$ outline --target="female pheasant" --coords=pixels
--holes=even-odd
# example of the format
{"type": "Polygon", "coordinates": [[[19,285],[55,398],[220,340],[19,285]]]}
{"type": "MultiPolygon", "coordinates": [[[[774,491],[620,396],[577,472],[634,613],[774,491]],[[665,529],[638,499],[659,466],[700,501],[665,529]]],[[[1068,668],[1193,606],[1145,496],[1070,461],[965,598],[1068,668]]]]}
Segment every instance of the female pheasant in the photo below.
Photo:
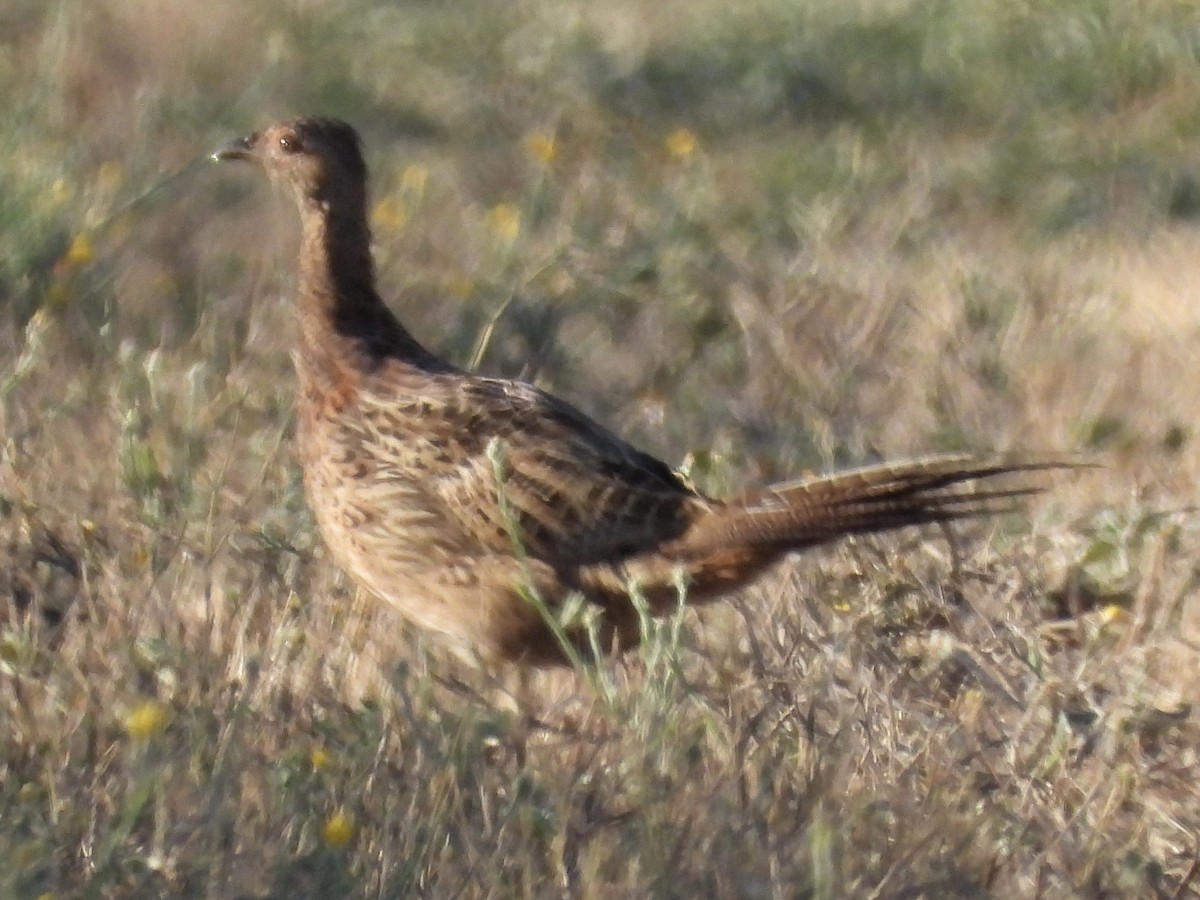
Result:
{"type": "Polygon", "coordinates": [[[363,587],[466,656],[540,666],[558,664],[587,644],[582,626],[554,620],[572,595],[599,609],[602,649],[622,649],[638,642],[638,618],[629,594],[635,585],[654,615],[675,609],[682,589],[688,603],[707,601],[745,585],[786,554],[852,535],[994,514],[1039,488],[1025,484],[972,488],[967,482],[1054,467],[1052,463],[938,457],[871,467],[815,479],[778,484],[720,501],[700,494],[663,463],[627,444],[573,407],[529,384],[465,373],[426,350],[389,311],[376,289],[367,218],[367,173],[357,133],[341,120],[306,118],[272,125],[215,152],[214,159],[253,161],[298,203],[302,226],[297,291],[299,334],[294,360],[299,384],[298,443],[309,501],[332,555],[363,587]]]}

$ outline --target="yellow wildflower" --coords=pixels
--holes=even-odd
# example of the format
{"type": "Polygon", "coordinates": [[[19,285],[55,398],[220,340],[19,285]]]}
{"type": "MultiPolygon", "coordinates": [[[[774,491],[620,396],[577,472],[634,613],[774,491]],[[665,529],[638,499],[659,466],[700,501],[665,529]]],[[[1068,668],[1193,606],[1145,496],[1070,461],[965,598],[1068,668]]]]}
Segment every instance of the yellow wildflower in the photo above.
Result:
{"type": "Polygon", "coordinates": [[[673,131],[665,140],[665,148],[670,155],[679,160],[689,159],[696,149],[698,141],[696,134],[690,129],[681,127],[673,131]]]}
{"type": "Polygon", "coordinates": [[[134,566],[138,568],[146,568],[150,565],[151,557],[149,548],[145,545],[139,545],[133,549],[131,556],[131,560],[134,566]]]}
{"type": "Polygon", "coordinates": [[[108,192],[115,191],[122,183],[124,176],[124,171],[121,163],[114,160],[104,162],[98,167],[96,175],[97,184],[101,191],[108,192]]]}
{"type": "Polygon", "coordinates": [[[503,241],[510,242],[514,240],[519,233],[521,226],[521,215],[519,210],[516,206],[506,203],[501,203],[492,207],[487,214],[487,227],[494,235],[503,241]]]}
{"type": "Polygon", "coordinates": [[[44,307],[36,310],[26,324],[26,331],[28,339],[35,339],[43,331],[47,328],[50,323],[50,315],[44,307]]]}
{"type": "Polygon", "coordinates": [[[532,158],[543,165],[549,166],[555,159],[557,155],[557,146],[553,136],[543,132],[534,132],[526,137],[524,144],[526,150],[532,158]]]}
{"type": "Polygon", "coordinates": [[[377,203],[372,212],[372,221],[376,226],[389,231],[399,231],[407,224],[409,217],[407,207],[403,200],[393,195],[384,198],[377,203]]]}
{"type": "Polygon", "coordinates": [[[1124,608],[1117,604],[1108,604],[1101,609],[1099,616],[1101,623],[1106,625],[1114,622],[1122,618],[1125,613],[1124,608]]]}
{"type": "Polygon", "coordinates": [[[50,201],[51,205],[56,207],[64,205],[70,200],[72,192],[68,182],[63,178],[58,178],[50,185],[50,201]]]}
{"type": "Polygon", "coordinates": [[[318,771],[327,768],[331,761],[331,756],[327,751],[321,748],[315,748],[310,755],[310,763],[313,770],[318,771]]]}
{"type": "Polygon", "coordinates": [[[298,625],[292,625],[284,630],[283,635],[283,641],[286,648],[294,654],[304,648],[307,643],[307,633],[305,629],[298,625]]]}
{"type": "Polygon", "coordinates": [[[68,284],[60,278],[50,283],[47,287],[43,295],[45,307],[57,310],[66,306],[71,296],[71,292],[68,288],[68,284]]]}
{"type": "Polygon", "coordinates": [[[448,291],[458,299],[465,300],[471,297],[475,290],[475,284],[473,280],[465,275],[459,275],[450,278],[445,282],[445,286],[448,291]]]}
{"type": "Polygon", "coordinates": [[[63,266],[73,268],[82,266],[92,261],[95,256],[94,247],[90,236],[84,232],[75,237],[62,259],[63,266]]]}
{"type": "Polygon", "coordinates": [[[136,707],[126,715],[124,722],[125,729],[131,738],[140,741],[147,741],[161,733],[166,727],[168,720],[168,714],[166,709],[162,704],[155,701],[146,701],[136,707]]]}
{"type": "Polygon", "coordinates": [[[170,272],[158,272],[152,280],[153,289],[161,296],[166,297],[177,296],[180,292],[180,286],[176,278],[170,272]]]}
{"type": "Polygon", "coordinates": [[[426,187],[429,171],[426,166],[418,164],[410,164],[401,172],[400,185],[402,190],[416,197],[422,196],[426,187]]]}
{"type": "Polygon", "coordinates": [[[326,821],[322,829],[322,836],[326,845],[335,849],[339,849],[347,845],[353,837],[355,830],[353,819],[342,811],[338,811],[326,821]]]}
{"type": "Polygon", "coordinates": [[[977,688],[970,688],[960,695],[957,703],[961,719],[969,721],[976,720],[983,708],[983,693],[977,688]]]}

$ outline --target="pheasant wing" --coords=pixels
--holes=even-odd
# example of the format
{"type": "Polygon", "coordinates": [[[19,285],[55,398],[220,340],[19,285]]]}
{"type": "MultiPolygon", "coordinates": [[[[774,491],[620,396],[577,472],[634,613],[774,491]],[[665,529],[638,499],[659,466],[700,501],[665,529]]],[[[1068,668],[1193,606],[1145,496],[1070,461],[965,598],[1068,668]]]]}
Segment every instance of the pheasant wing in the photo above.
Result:
{"type": "Polygon", "coordinates": [[[620,559],[679,537],[709,503],[686,485],[666,464],[632,447],[565,402],[525,383],[453,374],[443,377],[425,375],[420,390],[409,393],[402,388],[387,399],[388,421],[372,431],[395,446],[386,453],[396,459],[395,470],[409,472],[440,510],[439,518],[459,531],[459,545],[493,553],[522,552],[559,569],[620,559]]]}

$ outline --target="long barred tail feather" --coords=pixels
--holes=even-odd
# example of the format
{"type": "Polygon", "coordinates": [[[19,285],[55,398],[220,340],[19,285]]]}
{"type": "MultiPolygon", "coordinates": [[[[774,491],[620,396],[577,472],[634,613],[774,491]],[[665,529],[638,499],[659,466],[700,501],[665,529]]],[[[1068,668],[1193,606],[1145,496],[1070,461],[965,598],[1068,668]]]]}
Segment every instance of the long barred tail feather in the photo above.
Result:
{"type": "Polygon", "coordinates": [[[730,499],[699,521],[677,544],[688,556],[733,545],[780,549],[802,549],[849,535],[882,532],[903,527],[998,515],[1018,509],[1020,500],[1045,491],[1045,485],[1030,477],[1038,473],[1080,467],[1074,462],[1007,459],[982,460],[961,456],[937,456],[904,463],[872,466],[822,477],[777,484],[730,499]],[[990,485],[993,479],[1027,476],[1011,485],[990,485]]]}

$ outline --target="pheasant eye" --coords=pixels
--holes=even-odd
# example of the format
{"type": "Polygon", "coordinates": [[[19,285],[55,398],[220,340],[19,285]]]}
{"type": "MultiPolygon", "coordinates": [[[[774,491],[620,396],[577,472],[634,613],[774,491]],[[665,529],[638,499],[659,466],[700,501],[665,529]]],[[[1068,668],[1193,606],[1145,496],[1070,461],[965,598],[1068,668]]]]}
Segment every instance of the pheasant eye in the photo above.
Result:
{"type": "Polygon", "coordinates": [[[294,135],[284,135],[279,138],[279,145],[282,150],[287,153],[292,153],[299,152],[302,148],[301,141],[294,135]]]}

